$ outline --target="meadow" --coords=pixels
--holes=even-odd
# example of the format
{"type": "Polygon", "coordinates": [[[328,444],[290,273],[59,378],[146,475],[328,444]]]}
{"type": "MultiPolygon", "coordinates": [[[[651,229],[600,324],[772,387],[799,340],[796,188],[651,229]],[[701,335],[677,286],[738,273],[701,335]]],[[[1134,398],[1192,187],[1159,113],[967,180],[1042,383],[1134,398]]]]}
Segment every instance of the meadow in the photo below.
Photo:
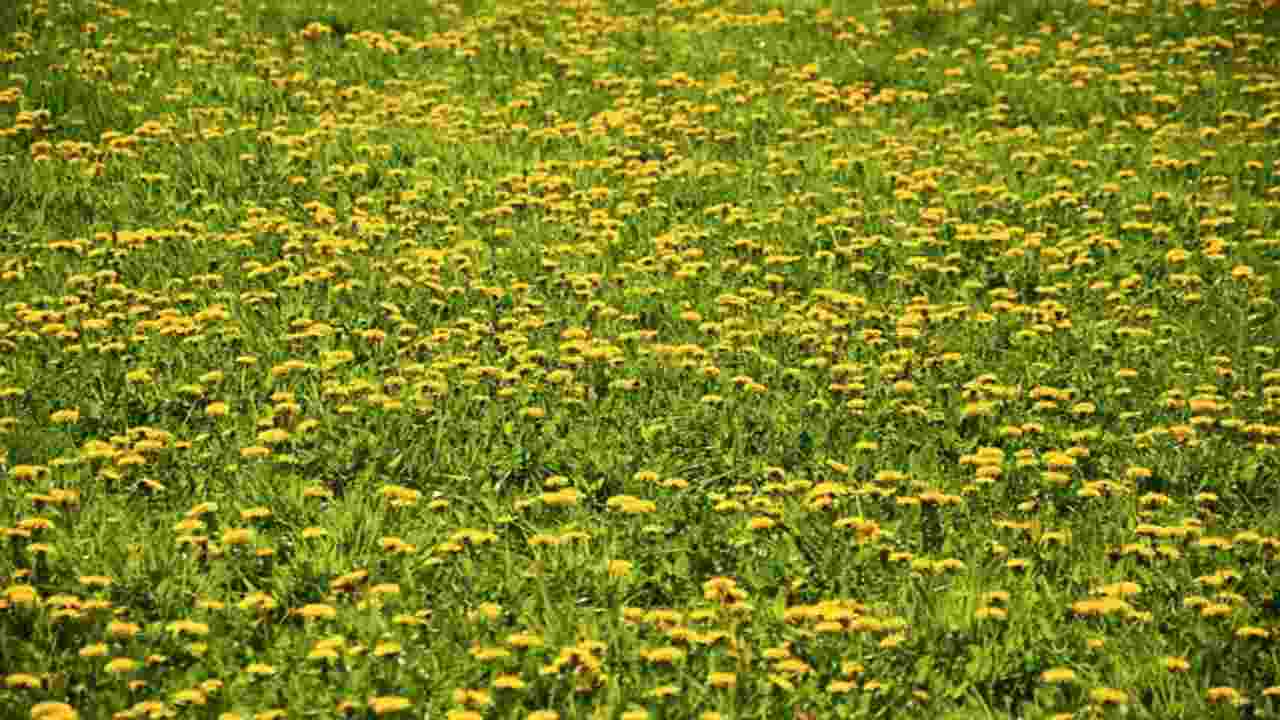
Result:
{"type": "Polygon", "coordinates": [[[1280,718],[1280,224],[1280,6],[1257,0],[1066,0],[819,3],[813,0],[370,0],[364,3],[156,0],[25,0],[0,6],[0,718],[265,720],[302,717],[587,720],[779,718],[1280,718]]]}

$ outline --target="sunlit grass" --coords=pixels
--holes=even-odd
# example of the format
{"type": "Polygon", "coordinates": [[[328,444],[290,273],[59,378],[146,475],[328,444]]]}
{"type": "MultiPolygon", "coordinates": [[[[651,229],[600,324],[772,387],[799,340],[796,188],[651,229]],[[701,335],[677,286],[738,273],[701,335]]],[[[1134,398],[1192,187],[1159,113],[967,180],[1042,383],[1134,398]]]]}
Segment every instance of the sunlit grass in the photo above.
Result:
{"type": "Polygon", "coordinates": [[[390,716],[463,718],[1276,717],[1280,689],[1277,480],[1280,395],[1275,278],[1280,246],[1280,13],[1272,2],[865,3],[544,1],[424,3],[392,1],[364,5],[23,2],[0,16],[0,716],[22,718],[390,716]]]}

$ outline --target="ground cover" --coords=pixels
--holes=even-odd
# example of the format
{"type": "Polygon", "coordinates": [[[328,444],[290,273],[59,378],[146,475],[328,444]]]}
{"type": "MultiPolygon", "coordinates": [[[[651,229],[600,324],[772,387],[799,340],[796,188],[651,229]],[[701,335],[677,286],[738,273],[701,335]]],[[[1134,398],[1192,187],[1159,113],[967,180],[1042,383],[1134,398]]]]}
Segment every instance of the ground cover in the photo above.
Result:
{"type": "Polygon", "coordinates": [[[0,718],[93,718],[375,716],[471,718],[1276,717],[1280,712],[1279,506],[1280,11],[1271,3],[1109,1],[869,3],[553,0],[349,3],[37,0],[0,10],[0,718]]]}

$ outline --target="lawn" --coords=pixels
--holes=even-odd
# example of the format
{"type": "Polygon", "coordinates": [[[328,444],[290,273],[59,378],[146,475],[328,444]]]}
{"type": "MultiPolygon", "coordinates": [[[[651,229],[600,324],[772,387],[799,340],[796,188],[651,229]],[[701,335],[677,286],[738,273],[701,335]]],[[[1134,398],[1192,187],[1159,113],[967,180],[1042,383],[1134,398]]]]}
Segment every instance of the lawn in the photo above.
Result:
{"type": "Polygon", "coordinates": [[[1272,0],[969,0],[825,3],[814,0],[369,0],[365,1],[19,0],[0,6],[0,720],[370,717],[561,720],[890,718],[1280,718],[1280,7],[1272,0]]]}

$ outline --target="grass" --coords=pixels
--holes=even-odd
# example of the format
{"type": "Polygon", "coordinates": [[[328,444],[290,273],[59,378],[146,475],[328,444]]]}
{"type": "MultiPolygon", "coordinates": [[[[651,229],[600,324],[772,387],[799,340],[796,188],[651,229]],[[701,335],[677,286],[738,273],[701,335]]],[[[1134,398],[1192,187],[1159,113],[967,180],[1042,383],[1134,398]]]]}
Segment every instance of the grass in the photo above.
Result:
{"type": "Polygon", "coordinates": [[[0,718],[86,718],[383,716],[468,718],[1277,717],[1280,713],[1277,456],[1280,212],[1280,15],[1273,2],[858,2],[837,13],[809,0],[270,3],[6,3],[0,11],[0,718]]]}

